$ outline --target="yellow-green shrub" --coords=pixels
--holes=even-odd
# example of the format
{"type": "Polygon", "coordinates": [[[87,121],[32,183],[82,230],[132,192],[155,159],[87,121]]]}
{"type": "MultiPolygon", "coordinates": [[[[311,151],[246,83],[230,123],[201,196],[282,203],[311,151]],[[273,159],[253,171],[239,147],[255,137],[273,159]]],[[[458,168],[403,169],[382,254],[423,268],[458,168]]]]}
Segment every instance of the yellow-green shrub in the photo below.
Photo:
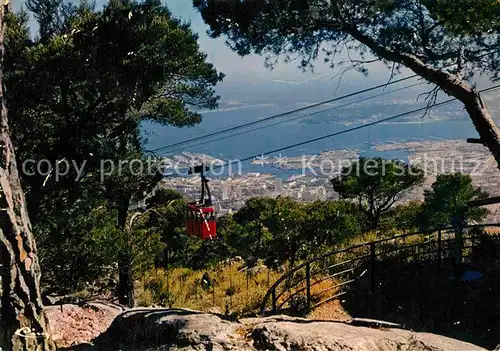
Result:
{"type": "Polygon", "coordinates": [[[142,306],[159,305],[173,307],[180,307],[203,311],[216,310],[223,312],[227,311],[247,314],[259,311],[260,304],[270,285],[282,275],[263,266],[245,271],[240,271],[237,263],[230,265],[220,265],[215,269],[208,271],[212,285],[207,289],[203,289],[202,278],[206,271],[196,271],[184,268],[177,268],[169,270],[161,269],[153,269],[146,272],[140,280],[137,292],[138,304],[142,306]]]}

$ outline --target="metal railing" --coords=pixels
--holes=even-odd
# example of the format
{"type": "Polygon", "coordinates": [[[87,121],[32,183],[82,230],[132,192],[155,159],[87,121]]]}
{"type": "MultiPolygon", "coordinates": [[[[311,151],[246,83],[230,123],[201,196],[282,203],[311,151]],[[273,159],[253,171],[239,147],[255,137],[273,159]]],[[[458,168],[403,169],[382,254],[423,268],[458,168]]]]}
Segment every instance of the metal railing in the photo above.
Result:
{"type": "MultiPolygon", "coordinates": [[[[292,312],[295,308],[310,311],[327,302],[331,301],[358,289],[367,290],[369,298],[375,294],[382,278],[377,269],[381,262],[404,262],[408,264],[423,262],[435,262],[435,269],[440,270],[444,262],[448,262],[456,256],[455,233],[452,227],[423,232],[403,234],[371,242],[364,243],[334,251],[307,261],[290,270],[275,282],[268,290],[261,304],[261,315],[292,312]]],[[[495,224],[473,225],[466,226],[463,230],[461,249],[464,260],[470,259],[472,251],[479,243],[480,232],[489,228],[500,227],[500,222],[495,224]]]]}

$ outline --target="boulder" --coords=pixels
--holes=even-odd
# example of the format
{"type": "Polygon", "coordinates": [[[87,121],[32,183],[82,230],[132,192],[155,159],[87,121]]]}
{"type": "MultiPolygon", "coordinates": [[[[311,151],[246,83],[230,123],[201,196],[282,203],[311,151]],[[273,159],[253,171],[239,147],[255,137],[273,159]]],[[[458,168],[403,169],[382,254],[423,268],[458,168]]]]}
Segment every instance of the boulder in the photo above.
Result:
{"type": "MultiPolygon", "coordinates": [[[[365,351],[387,351],[391,350],[412,351],[422,350],[435,351],[467,351],[486,350],[477,346],[441,336],[425,333],[416,333],[401,329],[374,328],[355,326],[347,323],[332,321],[313,321],[301,319],[284,319],[275,321],[271,320],[264,321],[254,326],[252,332],[253,346],[258,350],[275,350],[279,351],[296,350],[333,351],[342,350],[365,351]]],[[[383,324],[377,321],[376,325],[383,324]]]]}
{"type": "Polygon", "coordinates": [[[214,351],[221,350],[253,350],[249,343],[241,336],[239,330],[243,325],[228,321],[221,315],[205,313],[183,309],[172,309],[168,310],[154,309],[132,309],[118,316],[107,331],[94,341],[95,346],[100,350],[205,350],[209,349],[214,351]]]}
{"type": "Polygon", "coordinates": [[[279,351],[292,350],[336,351],[341,350],[363,351],[368,350],[394,350],[465,351],[486,350],[477,346],[445,337],[426,333],[417,333],[397,328],[397,325],[377,321],[363,320],[363,326],[357,326],[347,322],[317,321],[281,316],[245,319],[234,322],[219,314],[211,314],[182,309],[169,310],[151,309],[132,309],[118,316],[107,331],[97,338],[94,343],[96,350],[141,350],[145,351],[162,350],[181,350],[185,351],[198,350],[275,350],[279,351]]]}
{"type": "Polygon", "coordinates": [[[98,336],[108,328],[117,315],[123,312],[123,309],[119,306],[104,302],[90,302],[81,306],[69,304],[54,306],[46,306],[44,309],[49,322],[49,327],[54,341],[59,348],[71,346],[73,344],[79,344],[89,342],[98,336]]]}

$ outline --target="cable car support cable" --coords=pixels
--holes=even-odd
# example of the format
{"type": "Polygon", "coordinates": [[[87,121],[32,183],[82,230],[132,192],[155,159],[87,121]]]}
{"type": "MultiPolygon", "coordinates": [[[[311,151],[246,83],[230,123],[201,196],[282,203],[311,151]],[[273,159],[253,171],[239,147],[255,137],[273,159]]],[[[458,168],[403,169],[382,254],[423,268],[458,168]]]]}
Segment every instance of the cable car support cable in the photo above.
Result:
{"type": "Polygon", "coordinates": [[[196,144],[190,145],[186,147],[182,147],[172,150],[168,151],[168,153],[172,153],[185,150],[189,148],[205,145],[222,140],[224,139],[246,134],[251,132],[258,131],[286,123],[291,122],[323,113],[342,108],[352,105],[364,102],[380,97],[393,93],[401,91],[424,84],[426,82],[422,82],[418,83],[412,84],[411,85],[396,89],[383,93],[371,96],[361,99],[325,109],[307,114],[298,116],[293,118],[280,121],[267,125],[244,131],[233,134],[219,138],[201,142],[196,144]]]}

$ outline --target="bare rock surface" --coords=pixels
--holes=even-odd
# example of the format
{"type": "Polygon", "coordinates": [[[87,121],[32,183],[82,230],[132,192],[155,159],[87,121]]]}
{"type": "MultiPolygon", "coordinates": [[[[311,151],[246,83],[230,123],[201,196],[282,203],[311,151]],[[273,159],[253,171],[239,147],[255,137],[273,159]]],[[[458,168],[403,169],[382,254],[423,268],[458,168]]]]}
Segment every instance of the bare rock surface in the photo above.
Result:
{"type": "Polygon", "coordinates": [[[385,323],[376,321],[377,328],[356,326],[346,322],[318,321],[282,316],[243,319],[239,321],[232,321],[224,316],[181,309],[168,310],[154,309],[132,309],[116,317],[109,329],[94,341],[94,350],[139,350],[143,351],[164,350],[184,351],[199,350],[275,350],[279,351],[292,350],[334,351],[341,350],[363,351],[372,350],[390,350],[413,351],[419,350],[438,351],[467,351],[486,350],[477,346],[445,337],[426,333],[416,333],[401,329],[379,327],[385,323]]]}
{"type": "Polygon", "coordinates": [[[103,350],[185,350],[253,350],[249,343],[241,336],[239,330],[244,325],[226,320],[223,316],[181,309],[162,310],[158,309],[132,309],[117,317],[108,330],[95,341],[96,347],[103,350]]]}
{"type": "Polygon", "coordinates": [[[437,335],[422,333],[415,333],[400,329],[386,329],[361,327],[339,322],[297,320],[291,321],[284,320],[275,322],[269,321],[254,326],[252,333],[255,348],[259,350],[275,350],[279,351],[292,350],[334,351],[341,350],[365,351],[378,350],[382,351],[389,350],[426,350],[430,351],[447,350],[464,351],[485,350],[477,346],[437,335]]]}
{"type": "Polygon", "coordinates": [[[108,328],[116,316],[120,314],[123,310],[120,306],[104,302],[97,301],[88,303],[82,306],[67,304],[51,306],[45,307],[45,312],[49,321],[49,326],[52,337],[58,347],[69,347],[73,345],[89,342],[98,336],[108,328]]]}

